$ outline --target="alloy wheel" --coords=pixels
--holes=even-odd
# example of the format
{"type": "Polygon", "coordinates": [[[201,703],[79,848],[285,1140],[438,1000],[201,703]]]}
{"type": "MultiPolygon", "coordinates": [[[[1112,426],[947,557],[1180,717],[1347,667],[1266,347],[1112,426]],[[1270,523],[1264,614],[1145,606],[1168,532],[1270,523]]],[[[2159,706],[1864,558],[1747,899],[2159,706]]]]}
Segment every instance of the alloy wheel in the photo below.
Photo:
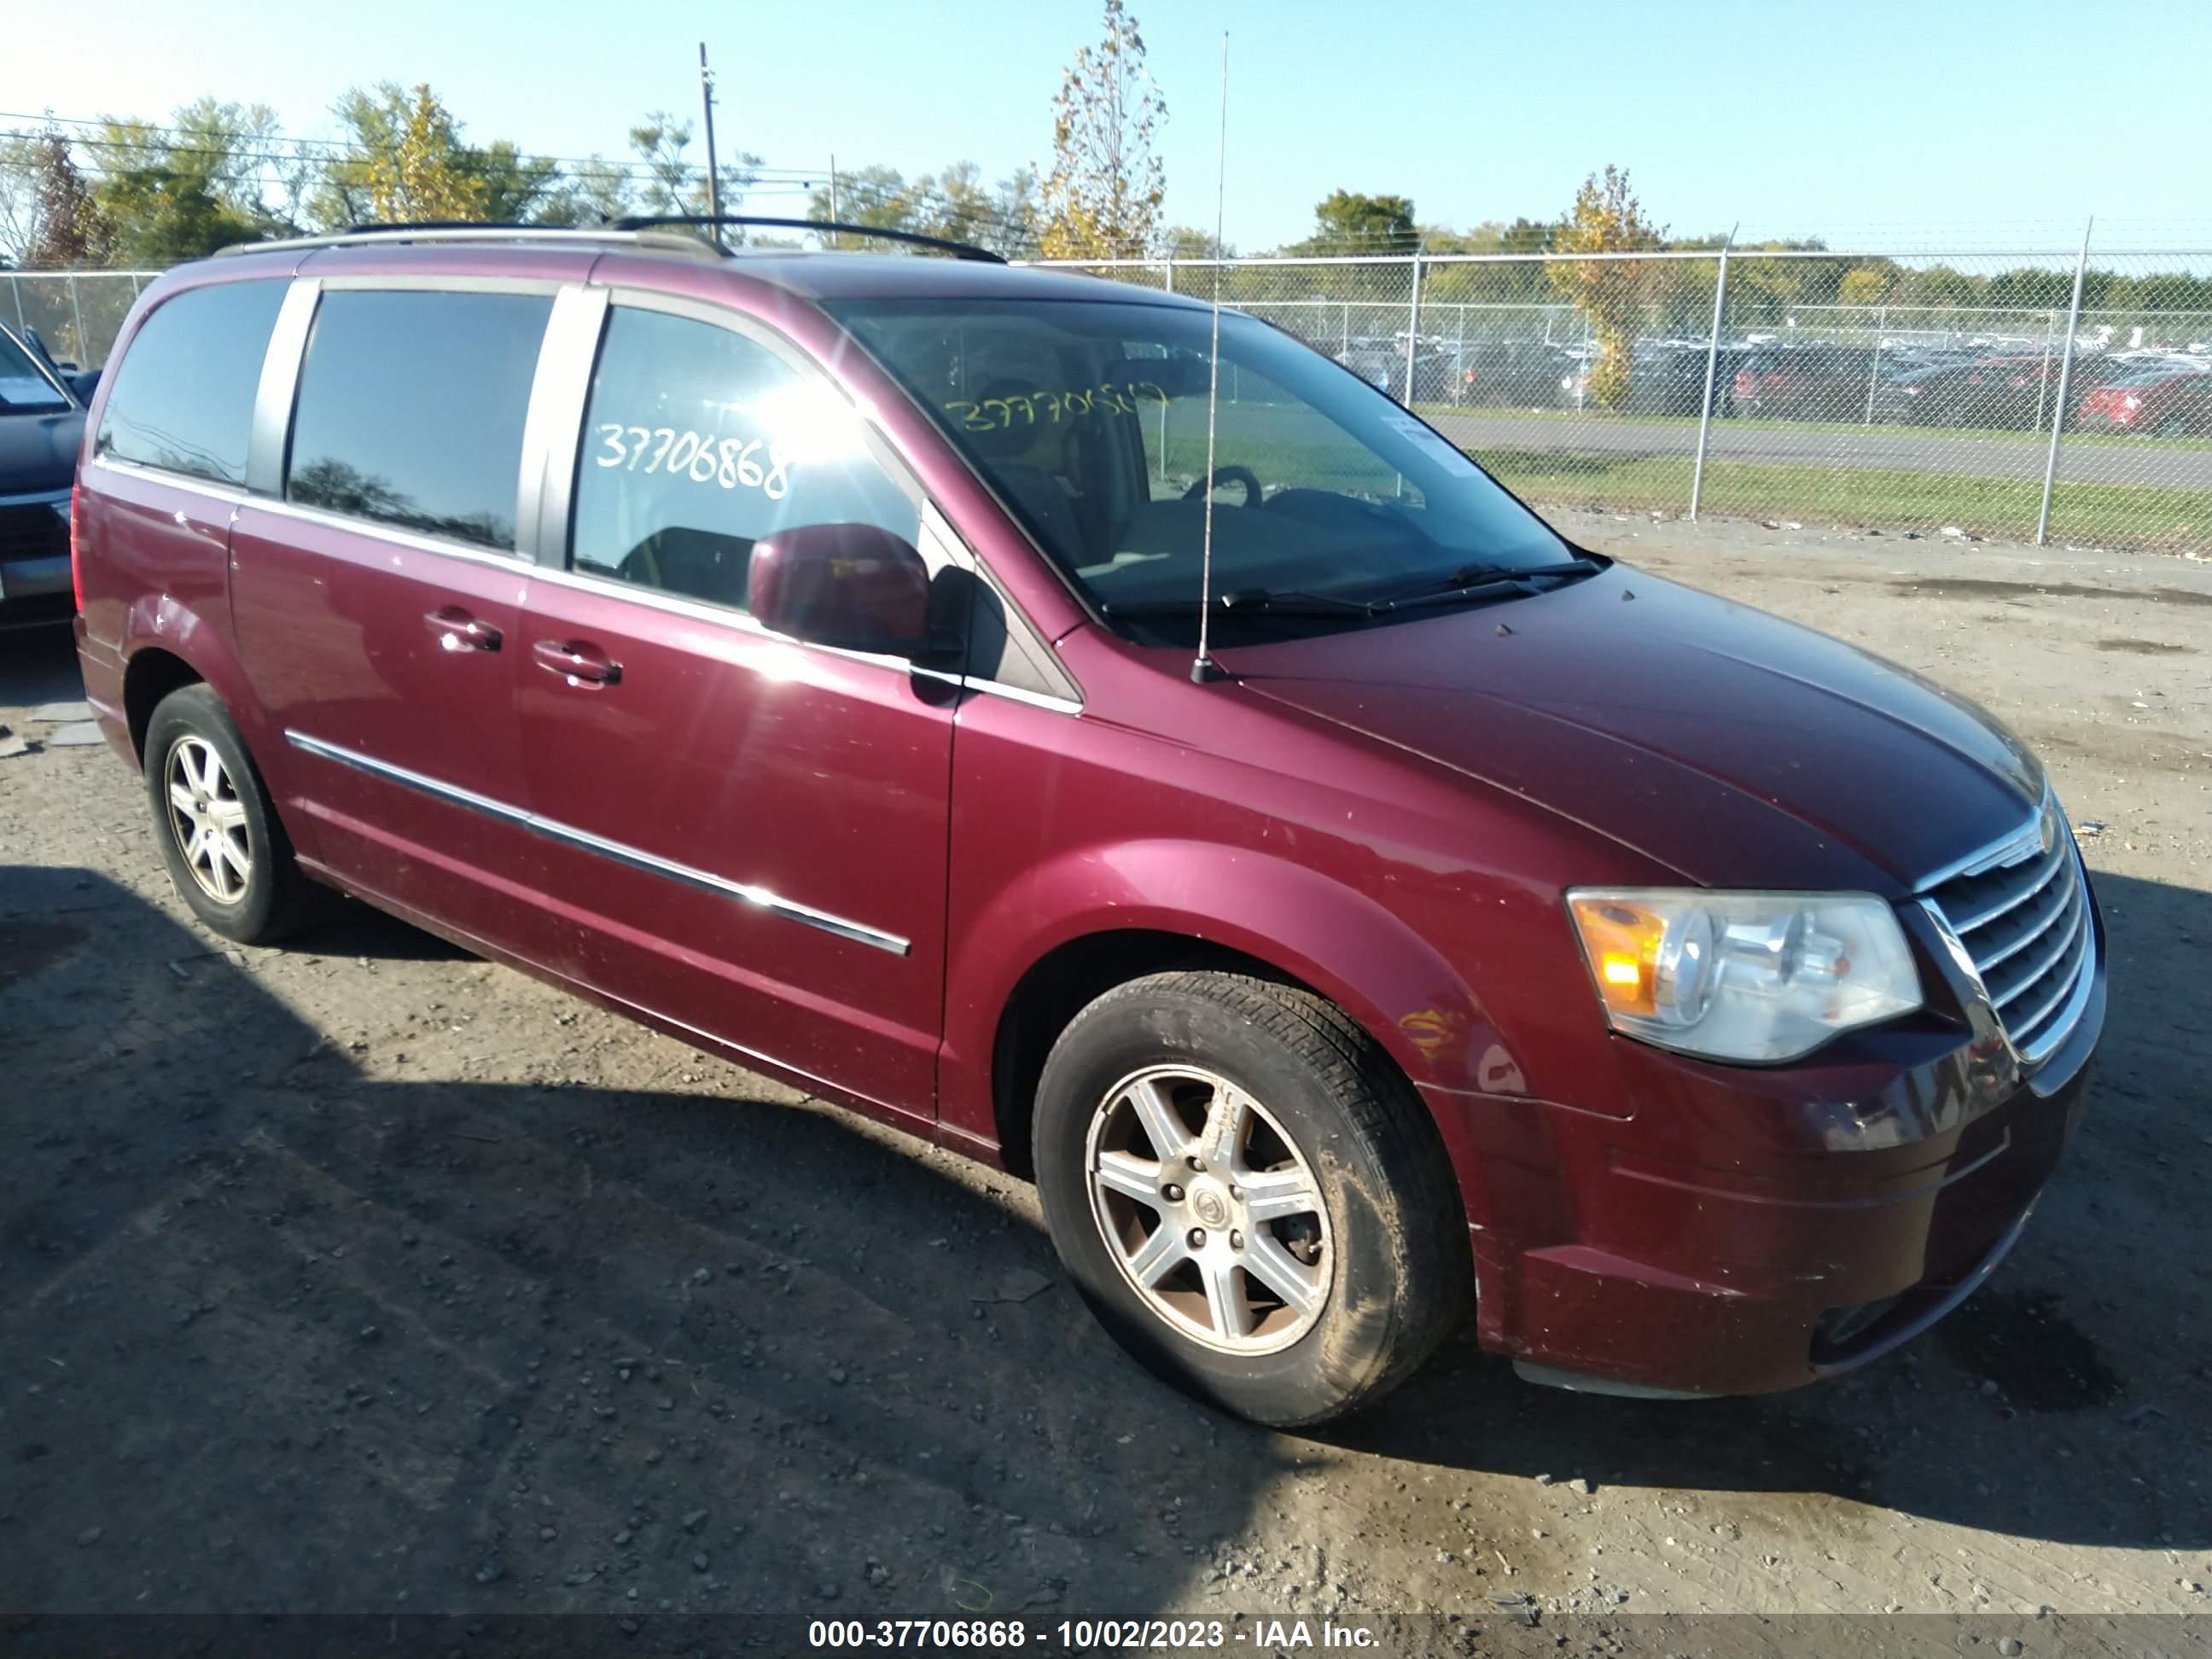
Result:
{"type": "Polygon", "coordinates": [[[1326,1307],[1334,1271],[1329,1225],[1317,1178],[1295,1141],[1263,1105],[1225,1079],[1202,1069],[1178,1066],[1148,1068],[1116,1084],[1097,1109],[1087,1136],[1085,1167],[1093,1218],[1121,1273],[1150,1310],[1182,1334],[1216,1350],[1249,1356],[1280,1351],[1308,1334],[1326,1307]]]}
{"type": "Polygon", "coordinates": [[[244,895],[253,871],[245,805],[216,750],[204,738],[188,735],[179,738],[169,749],[164,772],[171,833],[195,882],[208,896],[222,904],[234,903],[244,895]]]}

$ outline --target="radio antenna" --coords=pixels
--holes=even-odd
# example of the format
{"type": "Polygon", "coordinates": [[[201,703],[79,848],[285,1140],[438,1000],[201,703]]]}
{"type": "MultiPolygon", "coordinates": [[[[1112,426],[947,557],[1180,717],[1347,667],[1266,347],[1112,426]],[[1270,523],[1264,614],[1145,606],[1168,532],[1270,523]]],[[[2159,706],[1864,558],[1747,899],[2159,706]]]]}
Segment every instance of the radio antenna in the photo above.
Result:
{"type": "Polygon", "coordinates": [[[1201,553],[1201,587],[1197,653],[1189,672],[1194,683],[1201,684],[1225,678],[1225,672],[1210,656],[1211,562],[1214,501],[1221,303],[1221,266],[1225,191],[1225,145],[1229,36],[1225,30],[1223,36],[1219,128],[1217,169],[1217,222],[1213,258],[1213,283],[1209,391],[1206,436],[1206,472],[1201,553]]]}

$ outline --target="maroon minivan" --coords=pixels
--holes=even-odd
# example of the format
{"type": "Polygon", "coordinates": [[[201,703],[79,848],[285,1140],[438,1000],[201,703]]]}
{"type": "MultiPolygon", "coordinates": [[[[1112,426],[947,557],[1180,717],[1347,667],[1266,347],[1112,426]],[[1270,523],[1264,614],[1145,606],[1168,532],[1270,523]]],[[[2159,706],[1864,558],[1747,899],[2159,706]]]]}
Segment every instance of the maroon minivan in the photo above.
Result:
{"type": "Polygon", "coordinates": [[[214,932],[246,943],[276,939],[333,887],[737,1061],[1033,1177],[1068,1275],[1120,1340],[1171,1380],[1266,1423],[1314,1424],[1379,1397],[1473,1310],[1481,1340],[1541,1382],[1620,1394],[1703,1395],[1782,1389],[1866,1362],[1931,1324],[1987,1276],[2018,1237],[2075,1122],[2106,1003],[2102,926],[2069,826],[2037,761],[1987,714],[1880,658],[1569,544],[1435,430],[1337,364],[1255,319],[1211,313],[1189,299],[973,258],[720,251],[667,229],[531,230],[374,230],[246,249],[169,272],[138,301],[90,414],[72,521],[83,676],[110,740],[141,771],[177,890],[214,932]]]}

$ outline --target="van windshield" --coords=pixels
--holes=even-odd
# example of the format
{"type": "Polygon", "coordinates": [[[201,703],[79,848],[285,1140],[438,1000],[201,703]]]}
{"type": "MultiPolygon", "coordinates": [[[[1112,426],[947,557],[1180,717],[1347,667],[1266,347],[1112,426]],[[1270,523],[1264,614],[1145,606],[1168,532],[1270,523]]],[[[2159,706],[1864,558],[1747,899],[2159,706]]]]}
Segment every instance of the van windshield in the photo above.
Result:
{"type": "Polygon", "coordinates": [[[70,407],[69,401],[36,367],[25,350],[6,334],[0,332],[0,415],[64,410],[70,407]]]}
{"type": "MultiPolygon", "coordinates": [[[[831,301],[828,307],[899,380],[1066,572],[1109,614],[1132,615],[1194,601],[1199,592],[1205,506],[1212,315],[1196,307],[1091,301],[831,301]]],[[[1447,440],[1357,376],[1280,331],[1245,316],[1221,317],[1213,524],[1213,589],[1367,602],[1450,580],[1456,571],[1557,567],[1574,551],[1447,440]]]]}

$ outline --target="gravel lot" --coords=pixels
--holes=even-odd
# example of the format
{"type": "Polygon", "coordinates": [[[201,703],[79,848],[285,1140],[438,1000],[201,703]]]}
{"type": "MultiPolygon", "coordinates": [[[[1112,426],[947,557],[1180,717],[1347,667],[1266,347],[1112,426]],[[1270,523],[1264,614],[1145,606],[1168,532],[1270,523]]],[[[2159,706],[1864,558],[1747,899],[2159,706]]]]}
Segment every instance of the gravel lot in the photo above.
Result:
{"type": "Polygon", "coordinates": [[[234,952],[193,927],[167,887],[137,781],[105,748],[58,745],[29,708],[77,693],[62,637],[0,634],[0,721],[33,746],[0,761],[0,1611],[807,1611],[853,1616],[1445,1612],[1487,1616],[1521,1594],[1547,1612],[2212,1613],[2212,1048],[2204,968],[2212,926],[2212,565],[1845,534],[1566,514],[1583,539],[1725,594],[1858,640],[1983,700],[2045,755],[2085,839],[2112,933],[2112,1012],[2085,1133],[2021,1247],[1988,1291],[1908,1352],[1836,1383],[1786,1396],[1682,1406],[1574,1396],[1529,1387],[1464,1340],[1373,1414],[1310,1438],[1252,1429],[1196,1409],[1127,1364],[1062,1284],[1026,1187],[832,1110],[358,908],[288,951],[234,952]]]}

